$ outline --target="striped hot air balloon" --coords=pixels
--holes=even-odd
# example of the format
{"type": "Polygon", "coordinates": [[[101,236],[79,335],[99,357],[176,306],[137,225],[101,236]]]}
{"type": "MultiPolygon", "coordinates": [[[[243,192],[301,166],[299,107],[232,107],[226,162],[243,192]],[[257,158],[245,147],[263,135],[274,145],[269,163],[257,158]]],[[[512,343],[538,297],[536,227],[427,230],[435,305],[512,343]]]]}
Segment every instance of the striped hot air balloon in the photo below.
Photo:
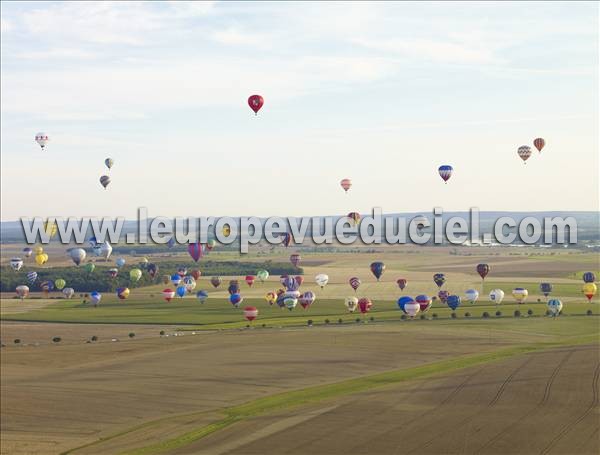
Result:
{"type": "Polygon", "coordinates": [[[525,165],[527,163],[526,162],[530,157],[532,153],[531,149],[528,145],[524,145],[519,147],[517,151],[518,155],[524,162],[525,165]]]}
{"type": "Polygon", "coordinates": [[[192,258],[197,263],[199,259],[203,257],[204,254],[203,249],[203,245],[198,242],[194,243],[192,243],[188,245],[188,252],[192,258]]]}
{"type": "Polygon", "coordinates": [[[368,298],[360,298],[358,302],[358,307],[361,313],[365,314],[370,311],[371,308],[373,304],[371,300],[368,298]]]}
{"type": "Polygon", "coordinates": [[[252,321],[256,319],[258,315],[259,312],[257,308],[253,306],[246,306],[243,311],[245,319],[249,320],[247,321],[252,321]]]}
{"type": "Polygon", "coordinates": [[[438,168],[438,172],[441,178],[447,183],[447,182],[450,178],[452,175],[453,171],[453,167],[450,165],[442,165],[438,168]]]}
{"type": "Polygon", "coordinates": [[[35,140],[40,146],[43,151],[49,140],[49,138],[47,134],[43,132],[40,132],[35,135],[35,140]]]}
{"type": "Polygon", "coordinates": [[[538,151],[539,152],[541,152],[545,145],[545,140],[542,138],[535,138],[533,142],[534,145],[538,151]]]}
{"type": "Polygon", "coordinates": [[[301,306],[305,309],[306,309],[311,306],[314,302],[316,298],[315,294],[311,291],[307,291],[300,295],[299,302],[301,306]]]}

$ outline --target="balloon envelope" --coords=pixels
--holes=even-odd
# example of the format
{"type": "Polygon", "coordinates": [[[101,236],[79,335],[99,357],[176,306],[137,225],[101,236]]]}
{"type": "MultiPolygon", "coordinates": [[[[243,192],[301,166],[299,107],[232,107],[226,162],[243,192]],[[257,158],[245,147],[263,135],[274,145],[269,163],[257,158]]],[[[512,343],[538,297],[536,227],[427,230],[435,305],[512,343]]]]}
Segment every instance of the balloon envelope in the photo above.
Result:
{"type": "Polygon", "coordinates": [[[86,257],[86,253],[84,249],[80,248],[75,248],[70,250],[70,256],[74,263],[78,266],[85,258],[86,257]]]}
{"type": "Polygon", "coordinates": [[[453,311],[460,306],[461,302],[461,300],[460,296],[456,295],[449,295],[447,298],[446,303],[453,311]]]}
{"type": "Polygon", "coordinates": [[[479,297],[479,293],[477,290],[473,289],[467,289],[469,290],[465,291],[465,296],[466,300],[470,303],[474,303],[478,298],[479,297]]]}
{"type": "Polygon", "coordinates": [[[255,95],[251,95],[248,99],[248,103],[249,107],[253,110],[256,115],[258,112],[262,107],[264,103],[264,99],[261,95],[253,94],[255,95]]]}
{"type": "Polygon", "coordinates": [[[562,302],[558,299],[550,299],[547,304],[548,309],[553,316],[558,316],[562,310],[563,306],[562,302]]]}
{"type": "Polygon", "coordinates": [[[329,279],[328,275],[324,274],[319,274],[315,276],[315,281],[322,289],[328,283],[329,279]]]}
{"type": "Polygon", "coordinates": [[[441,178],[446,182],[449,180],[452,175],[453,171],[453,167],[449,165],[443,165],[438,168],[438,172],[441,178]]]}
{"type": "Polygon", "coordinates": [[[503,299],[505,294],[503,290],[501,289],[495,289],[491,291],[489,296],[491,301],[495,303],[495,304],[499,304],[501,303],[503,299]]]}
{"type": "Polygon", "coordinates": [[[257,308],[253,306],[248,306],[244,308],[244,316],[248,321],[252,321],[256,319],[258,315],[258,311],[259,312],[257,308]]]}
{"type": "Polygon", "coordinates": [[[385,264],[382,262],[374,262],[370,264],[370,269],[373,274],[376,278],[378,282],[380,278],[381,277],[385,270],[385,264]]]}

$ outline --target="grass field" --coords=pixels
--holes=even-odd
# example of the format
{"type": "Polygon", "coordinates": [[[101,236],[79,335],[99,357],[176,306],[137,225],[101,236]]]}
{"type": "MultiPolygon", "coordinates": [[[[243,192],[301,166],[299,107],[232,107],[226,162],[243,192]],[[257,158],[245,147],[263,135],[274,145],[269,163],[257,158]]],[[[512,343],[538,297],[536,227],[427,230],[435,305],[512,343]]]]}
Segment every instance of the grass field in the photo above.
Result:
{"type": "MultiPolygon", "coordinates": [[[[598,367],[600,322],[597,298],[590,304],[581,295],[580,272],[597,269],[597,256],[559,252],[542,256],[501,253],[455,256],[446,249],[407,249],[355,254],[303,254],[305,277],[301,290],[313,290],[318,298],[310,309],[283,310],[265,303],[264,294],[280,287],[277,276],[250,288],[240,280],[244,303],[259,307],[259,319],[250,325],[227,301],[227,279],[202,305],[192,296],[166,303],[160,294],[163,285],[134,289],[126,301],[106,293],[97,309],[79,299],[66,300],[35,295],[22,302],[7,295],[1,296],[2,366],[2,454],[48,453],[131,454],[178,453],[237,454],[273,452],[282,453],[565,453],[598,453],[598,367]],[[476,304],[463,302],[452,319],[450,310],[437,301],[423,319],[403,320],[395,302],[400,295],[434,294],[438,291],[431,279],[434,270],[447,273],[446,289],[460,294],[472,286],[483,294],[476,304]],[[356,296],[369,296],[375,303],[368,315],[349,314],[342,303],[345,296],[354,294],[346,280],[355,275],[363,280],[356,296]],[[541,280],[554,283],[553,296],[564,301],[563,315],[557,318],[545,317],[545,299],[537,291],[541,280]],[[380,258],[388,266],[380,283],[369,274],[368,264],[380,258]],[[526,304],[516,305],[509,292],[516,286],[529,288],[530,294],[526,304]],[[486,298],[490,289],[498,287],[507,293],[503,304],[496,306],[486,298]],[[473,270],[478,262],[488,262],[493,269],[484,284],[473,270]],[[330,283],[322,290],[311,281],[316,273],[329,273],[330,283]],[[513,438],[516,421],[519,429],[549,428],[535,437],[532,430],[513,438]],[[410,280],[403,294],[394,282],[400,276],[410,280]]],[[[197,289],[209,289],[208,278],[201,279],[197,289]]]]}

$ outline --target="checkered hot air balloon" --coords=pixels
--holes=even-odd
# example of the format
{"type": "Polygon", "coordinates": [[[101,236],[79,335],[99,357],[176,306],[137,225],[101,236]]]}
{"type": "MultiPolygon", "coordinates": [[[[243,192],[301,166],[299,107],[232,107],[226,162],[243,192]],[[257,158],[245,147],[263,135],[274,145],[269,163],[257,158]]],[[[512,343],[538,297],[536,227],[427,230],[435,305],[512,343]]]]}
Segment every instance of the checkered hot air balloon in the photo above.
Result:
{"type": "Polygon", "coordinates": [[[357,277],[352,277],[349,279],[349,283],[353,290],[356,292],[359,287],[361,283],[361,280],[357,277]]]}
{"type": "Polygon", "coordinates": [[[528,145],[524,145],[519,147],[517,151],[518,155],[524,162],[525,165],[527,163],[526,162],[530,157],[532,153],[531,149],[528,145]]]}

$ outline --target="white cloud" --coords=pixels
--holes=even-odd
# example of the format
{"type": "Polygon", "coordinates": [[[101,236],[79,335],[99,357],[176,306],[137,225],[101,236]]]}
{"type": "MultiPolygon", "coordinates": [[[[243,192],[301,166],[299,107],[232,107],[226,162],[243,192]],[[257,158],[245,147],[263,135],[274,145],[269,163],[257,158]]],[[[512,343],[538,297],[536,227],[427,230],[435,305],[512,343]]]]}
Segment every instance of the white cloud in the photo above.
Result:
{"type": "Polygon", "coordinates": [[[269,37],[263,34],[245,32],[235,27],[230,27],[223,30],[217,30],[211,34],[211,39],[216,42],[227,45],[238,46],[243,46],[266,47],[270,41],[269,37]]]}

